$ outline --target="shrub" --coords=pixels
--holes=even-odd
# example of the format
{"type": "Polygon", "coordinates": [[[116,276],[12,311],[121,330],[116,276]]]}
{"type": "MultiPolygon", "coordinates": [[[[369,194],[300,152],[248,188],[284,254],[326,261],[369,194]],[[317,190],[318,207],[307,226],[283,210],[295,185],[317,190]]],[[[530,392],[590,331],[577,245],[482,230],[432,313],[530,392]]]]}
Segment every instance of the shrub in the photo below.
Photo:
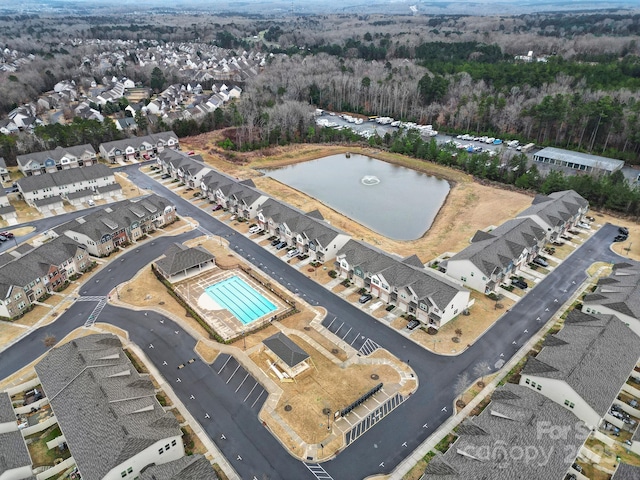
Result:
{"type": "Polygon", "coordinates": [[[337,272],[334,270],[330,270],[328,273],[328,275],[332,278],[336,278],[337,276],[337,272]]]}

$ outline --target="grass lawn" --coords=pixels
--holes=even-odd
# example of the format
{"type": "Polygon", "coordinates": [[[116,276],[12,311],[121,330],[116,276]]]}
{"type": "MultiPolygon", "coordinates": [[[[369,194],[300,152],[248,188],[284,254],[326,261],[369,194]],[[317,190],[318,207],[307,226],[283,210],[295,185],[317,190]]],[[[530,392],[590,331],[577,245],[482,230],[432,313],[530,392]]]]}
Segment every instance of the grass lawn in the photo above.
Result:
{"type": "Polygon", "coordinates": [[[48,449],[46,443],[61,435],[61,431],[58,425],[53,425],[43,432],[32,435],[26,438],[34,440],[29,444],[27,446],[33,463],[33,467],[46,466],[52,466],[58,458],[65,460],[71,456],[68,448],[61,452],[58,448],[48,449]]]}

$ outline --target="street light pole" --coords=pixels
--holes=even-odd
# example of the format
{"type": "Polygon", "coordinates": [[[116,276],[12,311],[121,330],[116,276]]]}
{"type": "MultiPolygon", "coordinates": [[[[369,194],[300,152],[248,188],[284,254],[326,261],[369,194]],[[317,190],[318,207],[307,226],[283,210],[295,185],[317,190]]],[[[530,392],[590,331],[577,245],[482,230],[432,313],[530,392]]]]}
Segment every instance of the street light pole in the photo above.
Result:
{"type": "Polygon", "coordinates": [[[331,429],[330,424],[330,417],[331,411],[329,410],[327,410],[327,430],[329,431],[331,429]]]}

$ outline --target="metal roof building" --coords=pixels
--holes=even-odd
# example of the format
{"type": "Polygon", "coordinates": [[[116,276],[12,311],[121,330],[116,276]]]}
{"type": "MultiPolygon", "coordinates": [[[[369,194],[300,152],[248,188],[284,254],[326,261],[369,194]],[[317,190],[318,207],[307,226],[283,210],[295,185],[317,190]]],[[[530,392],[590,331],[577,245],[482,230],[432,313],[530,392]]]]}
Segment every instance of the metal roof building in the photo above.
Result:
{"type": "Polygon", "coordinates": [[[585,172],[600,172],[610,174],[621,169],[624,165],[624,161],[593,155],[551,147],[547,147],[539,151],[533,155],[533,160],[536,162],[565,167],[585,172]]]}

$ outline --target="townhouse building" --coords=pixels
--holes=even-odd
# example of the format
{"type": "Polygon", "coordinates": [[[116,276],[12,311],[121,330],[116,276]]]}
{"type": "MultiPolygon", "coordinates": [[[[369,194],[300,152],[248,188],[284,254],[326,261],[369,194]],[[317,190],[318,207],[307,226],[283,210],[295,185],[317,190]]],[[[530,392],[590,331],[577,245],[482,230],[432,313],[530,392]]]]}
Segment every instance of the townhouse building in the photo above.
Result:
{"type": "Polygon", "coordinates": [[[595,429],[601,426],[603,420],[619,428],[625,428],[624,422],[612,414],[611,406],[623,404],[617,398],[624,384],[634,370],[640,358],[640,343],[634,332],[614,315],[593,315],[584,313],[578,310],[572,310],[565,320],[563,328],[556,334],[548,335],[544,342],[542,350],[534,357],[530,357],[521,373],[520,384],[534,390],[570,411],[591,429],[595,429]]]}
{"type": "Polygon", "coordinates": [[[136,160],[147,160],[166,149],[179,149],[179,139],[172,130],[160,133],[103,143],[99,147],[100,156],[111,163],[136,160]]]}
{"type": "Polygon", "coordinates": [[[277,236],[280,240],[286,242],[288,246],[295,247],[302,253],[310,256],[311,260],[323,263],[336,257],[338,253],[350,240],[350,236],[327,223],[318,210],[307,213],[303,212],[274,199],[270,198],[261,204],[258,210],[256,219],[259,226],[273,236],[277,236]]]}
{"type": "Polygon", "coordinates": [[[17,156],[17,161],[18,167],[24,176],[38,175],[46,173],[53,173],[61,170],[89,166],[94,165],[97,161],[96,153],[93,147],[89,144],[67,147],[61,147],[59,146],[52,150],[36,152],[17,156]]]}
{"type": "Polygon", "coordinates": [[[110,334],[98,334],[79,338],[51,350],[35,367],[41,386],[55,416],[65,442],[83,480],[115,480],[139,478],[145,468],[175,461],[185,456],[181,427],[173,414],[165,411],[158,402],[154,386],[149,376],[139,374],[126,355],[118,338],[110,334]]]}
{"type": "Polygon", "coordinates": [[[98,188],[107,186],[117,184],[113,171],[104,165],[97,164],[90,167],[71,169],[36,175],[29,176],[18,180],[16,183],[18,190],[28,204],[35,206],[35,201],[55,197],[65,198],[68,194],[84,190],[89,190],[97,193],[98,188]]]}
{"type": "Polygon", "coordinates": [[[557,239],[580,222],[587,213],[589,209],[589,202],[573,190],[558,191],[548,195],[536,195],[531,206],[517,215],[517,218],[530,218],[543,228],[549,240],[552,241],[557,239]]]}
{"type": "Polygon", "coordinates": [[[175,206],[164,198],[153,194],[143,197],[124,201],[113,204],[106,208],[68,222],[57,227],[52,231],[52,235],[69,237],[82,245],[90,255],[101,257],[108,255],[121,245],[135,242],[146,234],[171,223],[176,220],[176,213],[175,206]]]}
{"type": "Polygon", "coordinates": [[[150,466],[142,471],[138,480],[218,480],[219,478],[209,461],[201,454],[186,456],[173,461],[157,465],[150,466]]]}
{"type": "Polygon", "coordinates": [[[383,302],[397,306],[401,310],[414,316],[423,324],[438,329],[460,314],[471,305],[469,290],[430,269],[426,269],[418,257],[414,255],[403,259],[394,257],[382,251],[356,240],[349,240],[339,251],[336,260],[339,275],[350,280],[357,286],[367,288],[383,302]]]}
{"type": "Polygon", "coordinates": [[[157,165],[161,168],[163,172],[172,176],[192,188],[199,188],[202,178],[212,169],[205,165],[200,155],[195,155],[191,156],[176,150],[166,150],[158,154],[157,159],[157,165]]]}
{"type": "Polygon", "coordinates": [[[530,263],[542,249],[547,239],[545,231],[532,219],[525,217],[510,220],[491,231],[477,231],[471,241],[471,245],[444,262],[447,275],[462,282],[466,286],[482,293],[488,294],[495,291],[501,283],[508,281],[509,276],[517,273],[518,269],[530,263]]]}
{"type": "Polygon", "coordinates": [[[635,262],[631,263],[624,262],[613,265],[612,272],[609,276],[598,280],[595,290],[583,297],[583,312],[597,314],[611,314],[615,315],[640,337],[640,264],[635,262]]]}
{"type": "Polygon", "coordinates": [[[63,285],[75,274],[83,272],[90,266],[91,262],[87,253],[79,243],[66,237],[60,237],[52,240],[36,248],[29,245],[22,246],[10,253],[5,253],[0,256],[0,317],[9,318],[14,318],[22,314],[44,295],[52,292],[63,285]]]}
{"type": "Polygon", "coordinates": [[[559,480],[565,478],[575,458],[591,431],[571,413],[555,403],[522,386],[507,383],[494,391],[490,402],[477,417],[465,419],[458,427],[456,432],[457,438],[444,455],[437,452],[429,462],[424,472],[423,480],[499,480],[532,479],[559,480]],[[526,456],[517,454],[526,451],[526,456]]]}
{"type": "Polygon", "coordinates": [[[10,173],[7,168],[6,162],[4,158],[5,157],[0,157],[0,179],[3,183],[10,180],[10,173]]]}

